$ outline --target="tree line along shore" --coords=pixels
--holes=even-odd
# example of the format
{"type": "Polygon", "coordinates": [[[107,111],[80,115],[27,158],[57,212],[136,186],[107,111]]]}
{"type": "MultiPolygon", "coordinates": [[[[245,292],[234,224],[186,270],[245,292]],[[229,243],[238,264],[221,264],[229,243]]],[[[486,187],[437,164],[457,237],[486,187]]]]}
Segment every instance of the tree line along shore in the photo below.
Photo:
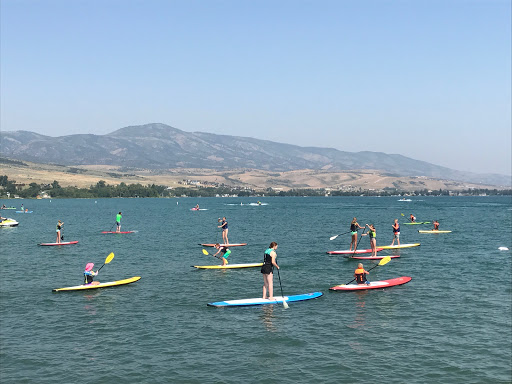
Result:
{"type": "Polygon", "coordinates": [[[444,190],[431,190],[423,189],[412,192],[401,191],[393,188],[386,188],[382,190],[367,190],[361,189],[354,191],[342,191],[323,188],[319,189],[292,189],[285,191],[269,188],[259,191],[248,188],[221,186],[223,187],[178,187],[170,188],[166,186],[152,184],[148,185],[119,183],[115,185],[110,185],[101,180],[87,188],[81,188],[70,186],[62,187],[57,180],[47,184],[30,183],[29,185],[18,185],[15,180],[9,180],[8,176],[2,175],[0,179],[0,197],[5,198],[13,197],[26,198],[110,198],[179,197],[206,197],[229,196],[247,197],[252,196],[400,196],[404,195],[411,196],[484,196],[512,195],[512,189],[480,189],[474,188],[456,191],[444,190]]]}

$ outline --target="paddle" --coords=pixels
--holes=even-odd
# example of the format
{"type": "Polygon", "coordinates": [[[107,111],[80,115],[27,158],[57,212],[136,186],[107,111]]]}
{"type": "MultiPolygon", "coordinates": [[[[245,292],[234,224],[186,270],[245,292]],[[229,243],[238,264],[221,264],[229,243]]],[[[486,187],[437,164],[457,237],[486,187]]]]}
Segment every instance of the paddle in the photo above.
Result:
{"type": "MultiPolygon", "coordinates": [[[[387,256],[382,259],[381,260],[377,265],[369,269],[368,272],[372,270],[378,266],[384,265],[388,263],[391,259],[389,256],[387,256]]],[[[340,284],[343,285],[347,285],[351,283],[357,279],[355,278],[346,284],[340,284]]]]}
{"type": "Polygon", "coordinates": [[[282,287],[281,282],[279,269],[277,269],[278,273],[278,277],[281,289],[281,291],[283,299],[283,307],[286,309],[290,308],[289,307],[286,301],[285,301],[282,287]]]}
{"type": "Polygon", "coordinates": [[[97,273],[99,273],[99,272],[103,267],[104,266],[109,263],[111,262],[114,257],[114,253],[112,251],[107,257],[105,260],[104,264],[98,269],[97,273]]]}
{"type": "Polygon", "coordinates": [[[330,237],[330,240],[333,240],[337,238],[338,236],[346,234],[352,232],[350,231],[343,233],[330,237]]]}

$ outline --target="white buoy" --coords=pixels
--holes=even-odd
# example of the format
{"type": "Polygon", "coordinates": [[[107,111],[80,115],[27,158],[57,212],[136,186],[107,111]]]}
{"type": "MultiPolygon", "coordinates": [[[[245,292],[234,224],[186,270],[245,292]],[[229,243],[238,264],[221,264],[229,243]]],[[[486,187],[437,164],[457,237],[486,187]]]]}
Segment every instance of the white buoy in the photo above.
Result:
{"type": "Polygon", "coordinates": [[[498,249],[501,251],[507,251],[510,249],[506,247],[499,247],[498,249]]]}

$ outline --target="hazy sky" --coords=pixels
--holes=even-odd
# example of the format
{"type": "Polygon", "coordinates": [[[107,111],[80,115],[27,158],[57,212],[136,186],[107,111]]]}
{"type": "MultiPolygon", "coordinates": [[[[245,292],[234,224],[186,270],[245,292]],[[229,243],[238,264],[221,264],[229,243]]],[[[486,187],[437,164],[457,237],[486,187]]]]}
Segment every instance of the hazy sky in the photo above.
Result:
{"type": "Polygon", "coordinates": [[[0,0],[0,52],[1,130],[28,130],[52,136],[81,133],[105,134],[126,126],[160,122],[183,130],[252,137],[303,146],[330,147],[346,151],[374,151],[399,154],[460,170],[511,175],[511,0],[201,0],[87,0],[0,0]]]}

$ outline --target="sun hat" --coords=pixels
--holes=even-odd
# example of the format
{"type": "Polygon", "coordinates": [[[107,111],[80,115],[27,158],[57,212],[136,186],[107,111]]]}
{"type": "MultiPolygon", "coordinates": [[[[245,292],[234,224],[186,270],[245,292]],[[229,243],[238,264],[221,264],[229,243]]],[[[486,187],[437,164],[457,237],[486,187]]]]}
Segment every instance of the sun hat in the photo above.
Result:
{"type": "Polygon", "coordinates": [[[94,266],[94,263],[88,263],[87,265],[86,263],[85,271],[91,271],[94,266]]]}

